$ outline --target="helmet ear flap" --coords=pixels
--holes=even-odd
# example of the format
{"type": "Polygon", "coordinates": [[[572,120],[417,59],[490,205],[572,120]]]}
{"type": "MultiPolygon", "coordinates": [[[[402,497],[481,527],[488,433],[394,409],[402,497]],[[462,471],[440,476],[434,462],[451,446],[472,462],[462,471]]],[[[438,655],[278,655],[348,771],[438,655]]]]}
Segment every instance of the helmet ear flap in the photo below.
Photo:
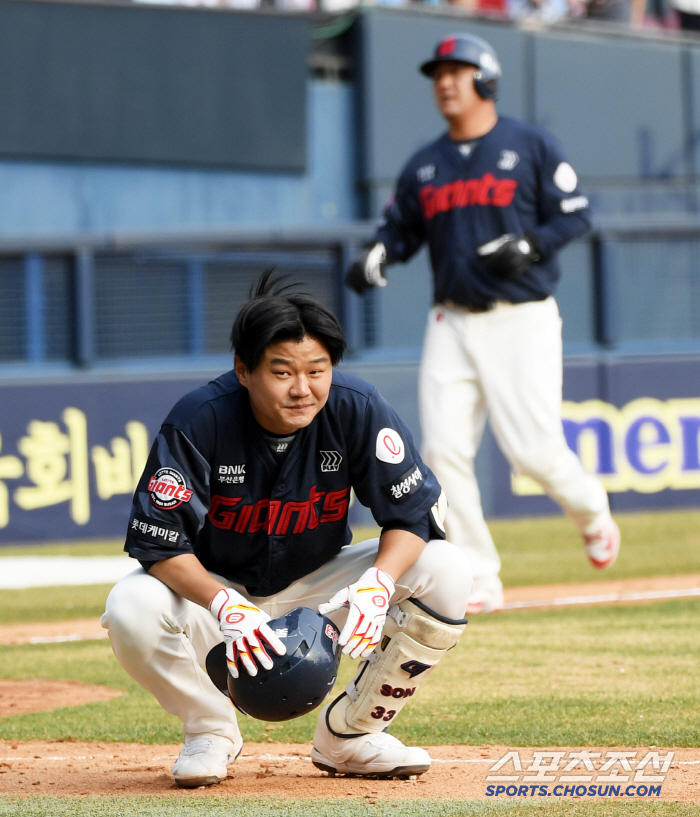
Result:
{"type": "Polygon", "coordinates": [[[474,75],[474,86],[477,93],[482,99],[489,100],[497,100],[498,90],[497,82],[494,77],[489,78],[485,78],[483,72],[480,68],[474,75]]]}

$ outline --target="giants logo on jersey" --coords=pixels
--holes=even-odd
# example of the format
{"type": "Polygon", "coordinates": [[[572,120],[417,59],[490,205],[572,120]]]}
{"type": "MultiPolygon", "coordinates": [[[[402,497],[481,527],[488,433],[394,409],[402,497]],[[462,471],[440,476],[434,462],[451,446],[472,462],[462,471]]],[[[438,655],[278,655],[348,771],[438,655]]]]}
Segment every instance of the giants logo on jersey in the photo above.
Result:
{"type": "Polygon", "coordinates": [[[233,530],[238,533],[256,533],[264,531],[269,535],[299,534],[317,528],[319,524],[343,521],[348,511],[350,487],[328,493],[317,491],[315,485],[311,487],[308,500],[299,502],[264,499],[259,500],[254,504],[241,504],[242,497],[213,496],[208,516],[213,526],[225,530],[233,530]],[[323,499],[321,507],[317,507],[323,499]]]}
{"type": "Polygon", "coordinates": [[[424,217],[429,220],[439,213],[447,212],[453,209],[476,205],[487,206],[508,207],[512,202],[519,183],[513,179],[498,179],[489,172],[479,179],[459,180],[437,187],[429,184],[418,193],[424,217]]]}
{"type": "Polygon", "coordinates": [[[177,470],[167,467],[162,467],[150,478],[147,489],[149,494],[151,503],[156,507],[166,510],[174,509],[184,502],[188,502],[193,495],[193,491],[187,488],[184,477],[177,470]]]}

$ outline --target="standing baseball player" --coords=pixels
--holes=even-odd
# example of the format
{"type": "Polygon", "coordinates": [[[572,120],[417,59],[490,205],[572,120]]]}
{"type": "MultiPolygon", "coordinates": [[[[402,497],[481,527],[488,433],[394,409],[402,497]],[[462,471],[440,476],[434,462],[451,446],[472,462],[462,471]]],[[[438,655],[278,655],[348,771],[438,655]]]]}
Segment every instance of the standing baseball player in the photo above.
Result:
{"type": "Polygon", "coordinates": [[[562,375],[561,319],[553,295],[560,275],[556,252],[589,228],[588,200],[578,189],[577,175],[554,138],[537,126],[498,115],[495,105],[502,68],[491,45],[470,34],[457,34],[442,40],[420,70],[432,79],[435,100],[448,125],[447,133],[417,152],[405,165],[370,250],[349,269],[346,284],[360,293],[373,286],[385,286],[384,265],[407,261],[427,241],[433,273],[433,306],[429,314],[420,374],[419,392],[424,459],[437,475],[451,504],[446,523],[448,538],[468,552],[476,583],[467,609],[471,613],[495,611],[503,604],[499,557],[483,516],[473,465],[487,416],[496,439],[515,472],[532,477],[562,507],[581,532],[588,557],[595,567],[604,568],[614,563],[620,544],[620,532],[611,516],[607,496],[599,480],[586,474],[565,440],[561,423],[562,375]]]}
{"type": "Polygon", "coordinates": [[[326,307],[264,275],[250,301],[241,308],[233,326],[234,370],[180,399],[166,419],[156,439],[134,497],[125,550],[142,565],[112,588],[103,618],[116,656],[126,671],[182,721],[186,743],[172,769],[176,783],[185,788],[221,782],[243,746],[234,708],[202,669],[211,650],[225,641],[229,669],[233,677],[267,671],[287,648],[266,622],[300,606],[318,608],[343,628],[338,639],[344,653],[363,660],[346,691],[321,710],[313,742],[312,762],[325,771],[376,777],[419,774],[430,768],[430,758],[422,748],[406,747],[384,731],[436,663],[457,642],[466,623],[462,615],[473,580],[465,552],[446,541],[442,521],[445,502],[437,480],[420,459],[406,426],[372,386],[335,370],[346,346],[338,321],[326,307]],[[383,529],[380,537],[349,547],[348,508],[351,488],[383,529]]]}

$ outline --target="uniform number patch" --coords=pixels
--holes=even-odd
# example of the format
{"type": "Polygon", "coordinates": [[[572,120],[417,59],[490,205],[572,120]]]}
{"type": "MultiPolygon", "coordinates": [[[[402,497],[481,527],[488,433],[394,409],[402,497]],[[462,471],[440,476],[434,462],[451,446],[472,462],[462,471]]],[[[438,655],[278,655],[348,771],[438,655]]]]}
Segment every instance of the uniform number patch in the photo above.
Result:
{"type": "Polygon", "coordinates": [[[400,435],[393,429],[386,427],[379,431],[376,442],[376,457],[381,461],[392,464],[396,464],[402,462],[405,456],[405,445],[400,435]]]}

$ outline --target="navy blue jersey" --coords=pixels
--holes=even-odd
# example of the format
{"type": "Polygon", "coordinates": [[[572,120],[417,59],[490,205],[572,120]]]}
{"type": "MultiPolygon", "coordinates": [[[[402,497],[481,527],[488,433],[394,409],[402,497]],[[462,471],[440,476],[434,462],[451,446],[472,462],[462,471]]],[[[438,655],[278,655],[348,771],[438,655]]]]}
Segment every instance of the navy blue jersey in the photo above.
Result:
{"type": "Polygon", "coordinates": [[[360,379],[334,371],[328,401],[309,426],[298,431],[282,463],[274,457],[252,413],[248,393],[232,371],[181,398],[166,419],[154,443],[134,497],[125,550],[145,564],[193,552],[206,569],[245,586],[252,596],[271,596],[327,562],[352,540],[347,518],[351,488],[383,529],[401,528],[436,538],[445,537],[438,529],[430,531],[426,519],[442,491],[435,477],[420,459],[408,429],[375,388],[360,379]]]}
{"type": "Polygon", "coordinates": [[[375,238],[387,247],[387,263],[408,260],[424,242],[428,243],[432,265],[435,303],[450,301],[460,304],[482,306],[499,299],[517,303],[542,299],[554,293],[560,273],[556,257],[557,250],[589,229],[590,217],[587,198],[580,192],[576,176],[554,137],[536,126],[506,117],[500,117],[492,130],[482,137],[468,157],[463,156],[458,147],[446,134],[417,152],[409,161],[400,176],[394,199],[388,206],[375,238]],[[487,271],[477,253],[477,248],[507,233],[518,234],[533,233],[539,244],[543,259],[518,278],[503,278],[487,271]]]}

